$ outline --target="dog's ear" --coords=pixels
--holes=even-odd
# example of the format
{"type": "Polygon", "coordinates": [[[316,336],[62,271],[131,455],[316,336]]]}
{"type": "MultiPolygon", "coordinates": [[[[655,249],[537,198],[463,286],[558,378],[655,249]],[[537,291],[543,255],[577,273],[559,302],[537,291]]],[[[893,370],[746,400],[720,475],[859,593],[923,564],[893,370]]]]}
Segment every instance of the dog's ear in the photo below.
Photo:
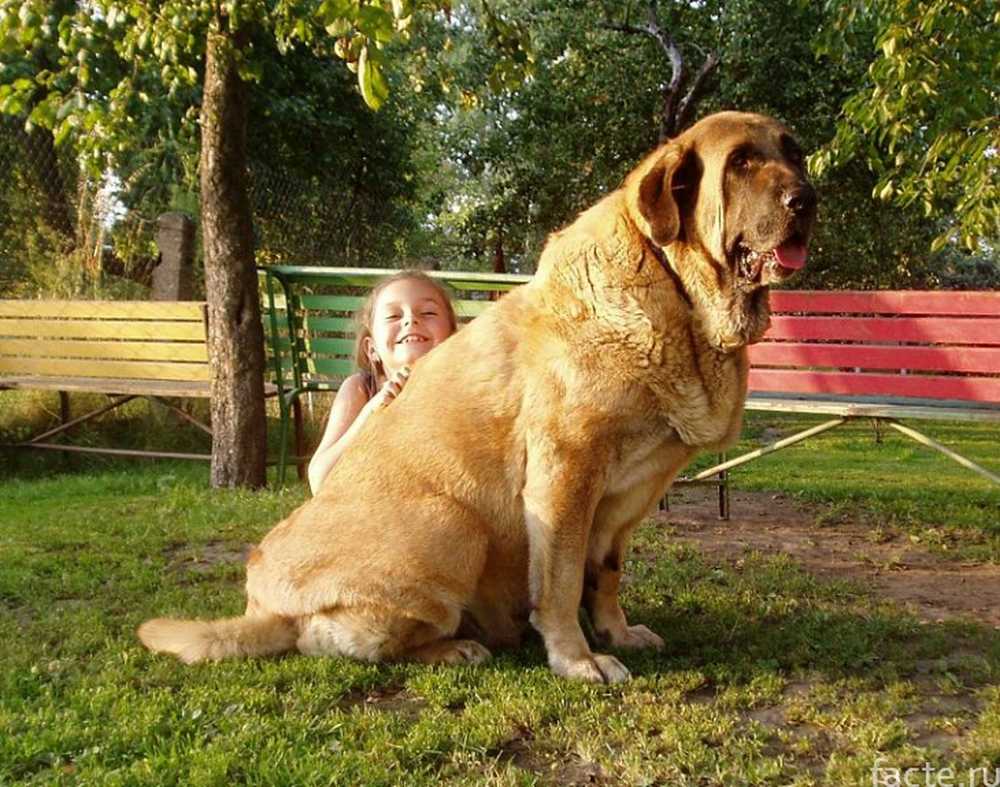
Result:
{"type": "Polygon", "coordinates": [[[625,186],[629,211],[638,228],[658,245],[662,246],[684,237],[684,225],[685,206],[692,204],[696,197],[701,170],[697,155],[692,151],[675,144],[670,144],[653,152],[629,177],[625,186]]]}

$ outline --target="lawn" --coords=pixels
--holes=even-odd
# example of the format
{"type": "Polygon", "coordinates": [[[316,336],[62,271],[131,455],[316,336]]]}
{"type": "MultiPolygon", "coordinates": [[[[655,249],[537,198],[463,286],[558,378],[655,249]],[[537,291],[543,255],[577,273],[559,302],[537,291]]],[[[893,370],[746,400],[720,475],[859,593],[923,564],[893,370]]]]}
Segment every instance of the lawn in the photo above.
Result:
{"type": "MultiPolygon", "coordinates": [[[[538,641],[477,668],[376,665],[300,657],[188,667],[140,649],[133,630],[145,618],[164,613],[216,616],[241,612],[242,552],[306,497],[302,487],[256,493],[208,490],[205,466],[81,461],[68,473],[55,458],[12,465],[0,485],[0,784],[184,785],[479,784],[860,785],[893,778],[891,768],[913,768],[942,777],[952,767],[957,783],[995,783],[1000,759],[1000,632],[969,620],[931,623],[917,619],[858,584],[810,575],[785,556],[751,553],[737,563],[714,561],[670,537],[670,528],[652,520],[637,533],[623,600],[627,613],[665,636],[666,652],[620,654],[635,678],[613,688],[569,683],[550,676],[538,641]]],[[[1000,562],[1000,493],[985,481],[892,434],[878,445],[860,425],[763,460],[734,474],[737,487],[781,492],[814,506],[819,530],[849,519],[874,529],[895,529],[929,547],[939,558],[1000,562]]],[[[929,433],[997,470],[997,429],[933,424],[929,433]]],[[[799,419],[755,416],[747,429],[747,446],[798,427],[799,419]]],[[[912,784],[933,783],[915,769],[912,784]]]]}

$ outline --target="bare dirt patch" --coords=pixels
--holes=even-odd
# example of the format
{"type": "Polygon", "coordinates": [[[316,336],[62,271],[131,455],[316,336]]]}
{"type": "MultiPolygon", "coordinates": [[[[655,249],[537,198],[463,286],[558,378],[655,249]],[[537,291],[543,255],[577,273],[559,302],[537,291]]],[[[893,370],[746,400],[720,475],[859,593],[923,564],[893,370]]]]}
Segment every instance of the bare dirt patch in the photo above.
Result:
{"type": "Polygon", "coordinates": [[[224,541],[213,541],[194,545],[185,543],[172,545],[164,550],[164,555],[169,561],[171,570],[201,574],[207,573],[222,565],[245,565],[253,545],[248,543],[243,544],[224,541]]]}
{"type": "Polygon", "coordinates": [[[810,573],[827,578],[847,579],[864,583],[874,594],[897,601],[923,620],[933,622],[961,618],[1000,628],[1000,566],[945,561],[910,541],[906,534],[888,532],[850,522],[838,522],[835,527],[821,525],[828,513],[823,507],[807,505],[779,494],[751,492],[733,492],[730,521],[718,520],[716,491],[709,489],[687,489],[672,494],[670,510],[658,513],[655,519],[674,528],[676,538],[714,559],[735,563],[748,552],[788,555],[810,573]]]}
{"type": "Polygon", "coordinates": [[[342,709],[359,709],[363,711],[392,712],[412,721],[417,720],[428,705],[426,701],[407,692],[405,688],[399,687],[382,687],[364,691],[353,691],[342,697],[338,704],[342,709]]]}
{"type": "Polygon", "coordinates": [[[620,782],[602,769],[598,764],[582,758],[578,754],[561,751],[539,751],[534,744],[534,736],[530,730],[520,728],[513,731],[510,737],[502,743],[499,748],[491,752],[491,756],[510,763],[518,769],[533,775],[540,784],[556,787],[582,787],[586,785],[614,785],[620,782]]]}

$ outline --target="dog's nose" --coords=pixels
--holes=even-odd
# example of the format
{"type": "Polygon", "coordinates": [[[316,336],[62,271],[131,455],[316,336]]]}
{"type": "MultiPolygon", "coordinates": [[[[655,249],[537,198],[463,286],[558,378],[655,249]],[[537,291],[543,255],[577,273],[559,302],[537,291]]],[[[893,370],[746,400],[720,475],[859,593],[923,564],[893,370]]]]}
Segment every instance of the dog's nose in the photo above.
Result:
{"type": "Polygon", "coordinates": [[[783,204],[794,213],[798,215],[811,211],[816,207],[817,198],[815,190],[809,183],[803,183],[785,192],[783,196],[783,204]]]}

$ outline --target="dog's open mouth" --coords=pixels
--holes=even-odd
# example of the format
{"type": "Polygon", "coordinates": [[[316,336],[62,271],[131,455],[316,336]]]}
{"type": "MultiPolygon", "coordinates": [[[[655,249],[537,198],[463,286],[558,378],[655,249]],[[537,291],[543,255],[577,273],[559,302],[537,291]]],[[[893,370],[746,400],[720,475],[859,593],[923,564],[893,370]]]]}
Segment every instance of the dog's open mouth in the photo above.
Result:
{"type": "Polygon", "coordinates": [[[795,236],[769,251],[759,251],[752,248],[740,239],[735,248],[736,270],[739,278],[749,285],[768,285],[782,281],[804,267],[808,254],[806,243],[801,237],[795,236]]]}

